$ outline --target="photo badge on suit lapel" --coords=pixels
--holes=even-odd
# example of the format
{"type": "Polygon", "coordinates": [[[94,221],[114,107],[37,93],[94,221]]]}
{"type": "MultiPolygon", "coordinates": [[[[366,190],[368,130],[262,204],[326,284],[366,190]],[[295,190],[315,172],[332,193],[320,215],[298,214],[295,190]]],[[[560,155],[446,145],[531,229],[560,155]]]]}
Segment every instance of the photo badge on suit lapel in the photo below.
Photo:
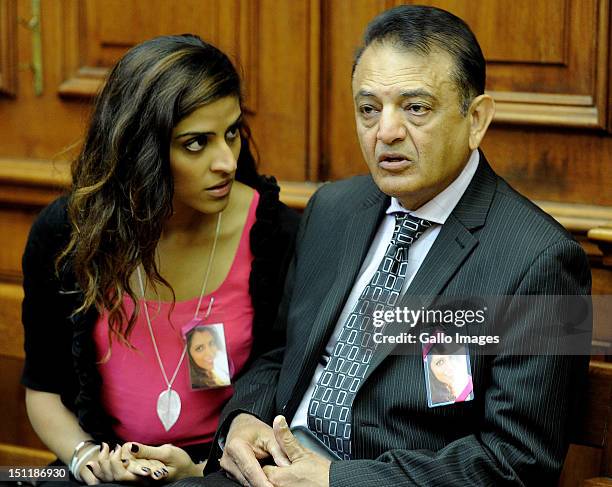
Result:
{"type": "Polygon", "coordinates": [[[450,337],[441,332],[436,332],[429,335],[429,341],[422,344],[422,350],[424,377],[424,382],[426,389],[428,405],[430,408],[474,400],[474,395],[470,359],[468,348],[465,344],[455,344],[450,337]]]}

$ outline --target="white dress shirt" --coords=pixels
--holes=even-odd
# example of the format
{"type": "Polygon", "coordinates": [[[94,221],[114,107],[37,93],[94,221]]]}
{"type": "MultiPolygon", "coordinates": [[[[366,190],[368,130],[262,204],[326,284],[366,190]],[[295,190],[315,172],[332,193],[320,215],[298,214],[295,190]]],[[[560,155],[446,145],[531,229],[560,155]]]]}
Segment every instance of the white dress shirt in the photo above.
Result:
{"type": "MultiPolygon", "coordinates": [[[[360,295],[376,271],[384,255],[393,234],[395,223],[394,212],[406,212],[418,218],[424,219],[434,223],[416,242],[411,245],[409,252],[407,273],[401,293],[405,293],[437,237],[443,225],[465,192],[475,173],[479,162],[479,151],[474,150],[464,168],[457,178],[446,188],[431,200],[414,211],[404,208],[396,198],[392,198],[389,206],[371,245],[370,249],[362,265],[354,285],[336,324],[335,329],[326,347],[326,355],[330,357],[344,323],[356,304],[360,295]]],[[[298,407],[291,423],[290,427],[301,426],[307,427],[307,411],[314,388],[325,366],[319,363],[308,387],[298,407]]]]}

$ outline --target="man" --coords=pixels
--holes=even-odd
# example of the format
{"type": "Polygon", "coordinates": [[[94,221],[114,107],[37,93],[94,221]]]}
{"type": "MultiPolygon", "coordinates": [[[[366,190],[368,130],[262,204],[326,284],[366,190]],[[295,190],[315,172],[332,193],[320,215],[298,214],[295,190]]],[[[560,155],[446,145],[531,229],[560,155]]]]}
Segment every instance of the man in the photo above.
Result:
{"type": "MultiPolygon", "coordinates": [[[[219,439],[226,442],[219,465],[241,485],[391,486],[402,485],[555,485],[568,444],[568,418],[575,389],[586,376],[588,357],[509,354],[501,347],[497,355],[478,355],[469,347],[470,390],[439,407],[430,401],[420,353],[397,354],[389,343],[372,345],[371,311],[384,310],[402,306],[410,296],[430,296],[428,305],[445,296],[588,295],[591,282],[587,259],[579,246],[560,226],[497,177],[478,148],[494,115],[494,102],[485,92],[485,62],[477,41],[465,23],[448,12],[429,7],[401,6],[382,13],[369,24],[364,37],[364,45],[355,62],[352,82],[358,138],[371,175],[323,186],[311,199],[305,213],[278,323],[288,329],[286,346],[263,357],[235,386],[235,394],[222,416],[219,439]],[[286,424],[306,427],[343,460],[332,461],[299,445],[286,424]],[[391,292],[382,304],[377,286],[383,277],[391,292]],[[413,233],[401,233],[407,225],[413,233]]],[[[537,309],[525,309],[511,299],[503,317],[511,317],[504,339],[520,346],[545,318],[537,309]]]]}

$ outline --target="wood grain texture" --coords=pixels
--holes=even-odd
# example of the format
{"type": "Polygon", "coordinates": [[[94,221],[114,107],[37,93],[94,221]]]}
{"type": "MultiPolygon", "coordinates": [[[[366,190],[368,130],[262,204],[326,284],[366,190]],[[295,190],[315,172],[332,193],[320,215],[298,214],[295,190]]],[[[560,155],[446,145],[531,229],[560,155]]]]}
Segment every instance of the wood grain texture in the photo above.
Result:
{"type": "Polygon", "coordinates": [[[47,465],[57,458],[57,457],[47,450],[24,447],[8,444],[0,443],[0,464],[7,466],[43,466],[47,465]]]}
{"type": "Polygon", "coordinates": [[[0,96],[15,96],[17,89],[17,71],[18,67],[17,60],[18,56],[17,51],[17,41],[16,36],[17,32],[17,7],[16,0],[0,0],[0,96]]]}
{"type": "Polygon", "coordinates": [[[3,338],[0,344],[0,355],[5,356],[22,359],[24,358],[23,339],[23,330],[21,324],[21,302],[23,298],[23,290],[20,283],[4,283],[0,282],[0,333],[3,338]]]}
{"type": "MultiPolygon", "coordinates": [[[[33,430],[28,419],[25,407],[25,389],[19,382],[23,365],[22,359],[0,355],[0,369],[2,373],[0,377],[0,394],[3,398],[2,419],[0,423],[0,444],[19,446],[33,448],[39,450],[47,450],[33,430]]],[[[8,453],[5,448],[4,454],[8,453]]]]}
{"type": "Polygon", "coordinates": [[[574,130],[496,126],[490,128],[483,142],[482,147],[494,168],[517,189],[532,199],[608,206],[612,206],[612,159],[612,137],[602,133],[595,135],[584,131],[574,130]]]}
{"type": "Polygon", "coordinates": [[[0,282],[20,282],[21,278],[21,258],[26,242],[30,227],[39,209],[31,210],[22,208],[14,209],[10,209],[0,206],[0,233],[3,237],[2,251],[0,254],[0,282]]]}
{"type": "Polygon", "coordinates": [[[609,457],[611,436],[610,431],[612,424],[612,364],[592,361],[589,372],[589,380],[585,395],[586,401],[579,417],[575,419],[575,431],[571,446],[566,459],[559,484],[560,487],[565,487],[585,485],[599,485],[594,480],[581,483],[586,479],[603,476],[610,475],[612,466],[609,457]]]}
{"type": "Polygon", "coordinates": [[[588,238],[599,246],[603,254],[603,264],[612,267],[612,221],[608,224],[588,230],[588,238]]]}

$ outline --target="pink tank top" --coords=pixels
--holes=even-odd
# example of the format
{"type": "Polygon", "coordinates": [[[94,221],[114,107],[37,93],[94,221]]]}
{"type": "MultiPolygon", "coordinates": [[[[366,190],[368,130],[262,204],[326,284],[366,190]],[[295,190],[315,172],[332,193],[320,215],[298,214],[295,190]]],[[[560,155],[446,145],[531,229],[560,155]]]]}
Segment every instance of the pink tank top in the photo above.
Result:
{"type": "MultiPolygon", "coordinates": [[[[233,393],[233,386],[192,391],[189,373],[189,355],[185,356],[172,387],[180,395],[182,406],[178,421],[166,432],[156,412],[158,395],[167,387],[156,358],[141,301],[140,313],[130,336],[130,343],[136,348],[132,351],[114,339],[110,360],[97,366],[102,379],[101,399],[105,410],[115,421],[114,432],[125,441],[135,441],[152,445],[167,443],[184,446],[212,441],[222,407],[233,393]]],[[[248,282],[253,258],[249,246],[249,234],[254,221],[259,195],[255,192],[235,257],[227,277],[218,289],[203,298],[198,316],[205,316],[212,296],[215,300],[206,323],[223,323],[227,353],[230,363],[229,372],[231,377],[241,371],[251,352],[253,311],[248,282]]],[[[181,329],[192,320],[199,297],[187,301],[175,302],[171,327],[167,317],[171,303],[146,300],[153,329],[163,365],[169,380],[175,371],[185,344],[181,329]]],[[[99,362],[108,352],[108,317],[105,312],[95,325],[93,334],[99,362]]],[[[135,305],[132,300],[125,298],[125,307],[129,317],[135,305]]]]}

